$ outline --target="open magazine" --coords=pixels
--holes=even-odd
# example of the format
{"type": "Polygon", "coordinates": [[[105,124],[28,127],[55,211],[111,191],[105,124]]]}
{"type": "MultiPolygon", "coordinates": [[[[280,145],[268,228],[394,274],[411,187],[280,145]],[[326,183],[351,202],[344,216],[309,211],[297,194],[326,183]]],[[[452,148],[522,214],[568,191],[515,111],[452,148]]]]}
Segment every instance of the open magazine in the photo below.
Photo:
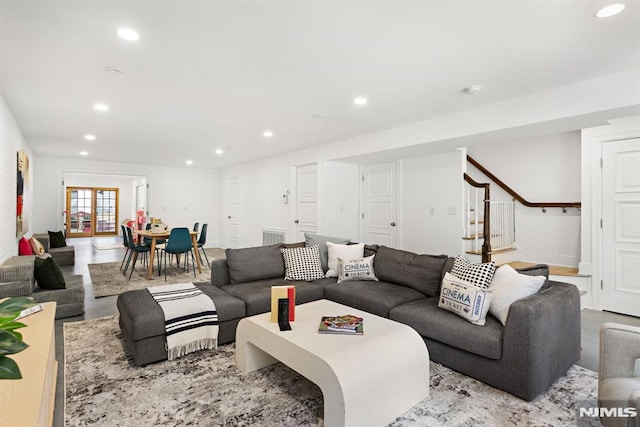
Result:
{"type": "Polygon", "coordinates": [[[341,316],[323,316],[320,323],[319,329],[319,333],[330,334],[363,335],[363,318],[351,315],[343,315],[341,316]]]}

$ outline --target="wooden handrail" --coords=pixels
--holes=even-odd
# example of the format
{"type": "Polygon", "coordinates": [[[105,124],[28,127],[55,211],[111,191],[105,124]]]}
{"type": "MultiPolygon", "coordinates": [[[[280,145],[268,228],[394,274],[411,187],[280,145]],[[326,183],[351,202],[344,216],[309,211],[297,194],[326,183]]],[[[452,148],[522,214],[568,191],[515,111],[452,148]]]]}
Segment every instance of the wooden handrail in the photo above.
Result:
{"type": "Polygon", "coordinates": [[[483,206],[484,210],[483,215],[484,220],[483,225],[483,243],[481,251],[482,255],[482,262],[491,262],[491,245],[490,238],[491,240],[490,219],[490,183],[479,183],[471,178],[468,174],[464,173],[464,180],[474,187],[479,188],[484,188],[484,195],[483,206]]]}
{"type": "Polygon", "coordinates": [[[471,156],[467,155],[467,161],[470,163],[509,194],[517,201],[523,205],[528,207],[541,208],[569,208],[571,207],[581,209],[581,202],[532,202],[528,201],[521,196],[493,174],[475,160],[471,156]]]}

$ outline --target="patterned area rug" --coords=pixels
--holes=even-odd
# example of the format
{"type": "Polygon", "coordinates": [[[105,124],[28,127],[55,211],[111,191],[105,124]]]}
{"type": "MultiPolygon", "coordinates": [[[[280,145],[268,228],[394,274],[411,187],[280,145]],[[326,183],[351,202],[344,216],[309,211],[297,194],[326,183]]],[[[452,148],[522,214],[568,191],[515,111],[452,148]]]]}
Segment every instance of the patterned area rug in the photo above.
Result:
{"type": "MultiPolygon", "coordinates": [[[[206,261],[203,258],[202,273],[199,273],[196,267],[196,277],[194,277],[190,262],[190,270],[186,273],[182,267],[177,268],[175,262],[170,265],[167,259],[167,278],[166,283],[164,277],[164,269],[160,276],[158,276],[157,262],[155,260],[153,280],[146,280],[147,269],[139,258],[132,276],[130,280],[126,280],[131,267],[130,266],[126,278],[119,270],[121,262],[117,262],[94,264],[89,264],[88,267],[92,282],[95,298],[113,295],[118,295],[126,291],[173,283],[195,282],[193,283],[210,281],[210,270],[206,265],[206,261]]],[[[206,248],[207,254],[211,262],[221,250],[216,248],[206,248]]]]}
{"type": "MultiPolygon", "coordinates": [[[[189,425],[210,426],[323,426],[323,399],[320,389],[314,384],[282,364],[276,364],[245,376],[235,367],[234,344],[221,346],[218,350],[194,353],[171,362],[167,361],[141,367],[135,366],[124,351],[116,316],[64,324],[65,363],[64,368],[66,397],[65,420],[67,426],[159,426],[189,425]]],[[[532,402],[527,402],[437,364],[431,363],[430,396],[398,418],[392,426],[576,426],[577,405],[594,405],[596,400],[596,373],[576,365],[547,392],[532,402]]],[[[578,425],[600,425],[596,420],[579,420],[578,425]]]]}

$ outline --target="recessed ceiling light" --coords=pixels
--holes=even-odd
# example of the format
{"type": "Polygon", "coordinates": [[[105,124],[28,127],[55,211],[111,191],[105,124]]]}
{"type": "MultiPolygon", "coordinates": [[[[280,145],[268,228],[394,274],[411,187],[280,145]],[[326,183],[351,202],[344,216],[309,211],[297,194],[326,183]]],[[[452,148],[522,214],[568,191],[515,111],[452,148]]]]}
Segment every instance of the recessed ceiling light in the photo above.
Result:
{"type": "Polygon", "coordinates": [[[186,160],[185,163],[187,165],[192,165],[193,163],[193,161],[191,160],[186,160]]]}
{"type": "Polygon", "coordinates": [[[266,131],[264,131],[263,134],[264,137],[269,138],[273,137],[274,133],[268,130],[266,131]]]}
{"type": "Polygon", "coordinates": [[[86,151],[80,151],[79,154],[83,156],[87,156],[89,153],[86,151]]]}
{"type": "Polygon", "coordinates": [[[220,155],[224,154],[224,150],[222,149],[216,149],[215,152],[215,154],[220,155]]]}
{"type": "Polygon", "coordinates": [[[123,39],[130,41],[138,41],[140,38],[139,34],[134,30],[129,28],[119,28],[117,32],[118,36],[122,38],[123,39]]]}
{"type": "Polygon", "coordinates": [[[109,108],[107,105],[103,104],[95,104],[93,108],[98,111],[100,111],[104,112],[109,110],[109,108]]]}
{"type": "Polygon", "coordinates": [[[472,85],[463,89],[463,92],[468,95],[476,95],[481,91],[482,87],[481,85],[472,85]]]}
{"type": "Polygon", "coordinates": [[[368,101],[367,98],[363,97],[356,97],[353,102],[357,105],[366,105],[368,101]]]}
{"type": "Polygon", "coordinates": [[[83,137],[87,140],[90,141],[94,141],[96,140],[96,136],[92,134],[87,134],[83,137]]]}
{"type": "Polygon", "coordinates": [[[105,69],[107,72],[114,74],[123,74],[124,72],[124,70],[122,68],[113,66],[109,66],[105,67],[105,69]]]}
{"type": "Polygon", "coordinates": [[[600,18],[604,18],[613,16],[621,12],[625,9],[625,5],[620,3],[615,3],[617,4],[612,4],[608,6],[604,7],[600,9],[595,13],[595,17],[600,18]]]}

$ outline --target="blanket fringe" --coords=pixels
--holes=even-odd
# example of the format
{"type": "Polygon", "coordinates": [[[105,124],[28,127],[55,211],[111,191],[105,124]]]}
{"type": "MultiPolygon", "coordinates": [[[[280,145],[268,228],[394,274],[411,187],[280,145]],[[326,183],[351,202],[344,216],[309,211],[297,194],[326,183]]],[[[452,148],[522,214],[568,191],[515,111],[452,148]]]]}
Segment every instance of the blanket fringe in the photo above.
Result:
{"type": "Polygon", "coordinates": [[[217,349],[217,338],[206,338],[191,342],[186,345],[173,348],[168,350],[168,360],[173,360],[180,357],[190,353],[202,350],[217,349]]]}

